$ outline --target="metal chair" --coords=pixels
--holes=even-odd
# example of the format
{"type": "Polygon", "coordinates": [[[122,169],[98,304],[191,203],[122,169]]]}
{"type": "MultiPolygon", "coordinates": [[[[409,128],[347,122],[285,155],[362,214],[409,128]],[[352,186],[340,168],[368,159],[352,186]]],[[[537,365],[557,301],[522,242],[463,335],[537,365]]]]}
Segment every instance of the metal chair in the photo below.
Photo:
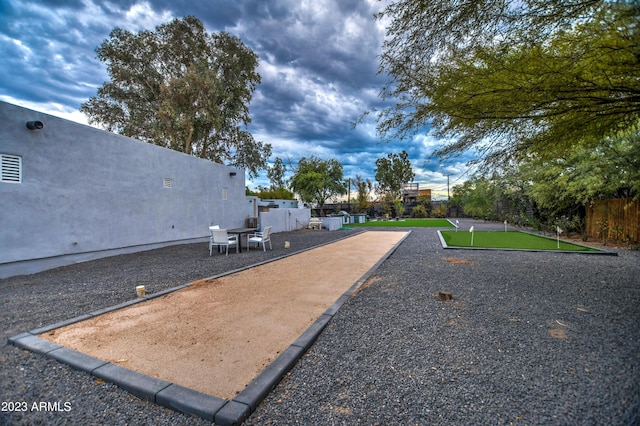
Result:
{"type": "Polygon", "coordinates": [[[267,252],[266,251],[265,243],[269,241],[270,248],[272,251],[272,246],[270,238],[271,230],[271,226],[267,226],[262,232],[256,232],[247,236],[247,250],[248,252],[251,243],[256,243],[257,248],[261,243],[263,246],[263,251],[267,252]]]}
{"type": "Polygon", "coordinates": [[[228,251],[229,247],[235,245],[236,249],[236,253],[238,253],[238,239],[236,235],[230,237],[226,229],[216,229],[211,227],[210,230],[211,234],[209,246],[210,248],[210,257],[212,254],[212,247],[215,245],[220,249],[225,246],[226,250],[226,255],[228,255],[228,251]]]}
{"type": "MultiPolygon", "coordinates": [[[[213,226],[209,226],[210,235],[209,248],[210,256],[212,255],[213,237],[213,232],[211,232],[215,229],[220,229],[219,225],[211,225],[213,226]]],[[[220,248],[219,246],[219,250],[220,252],[220,248]]]]}

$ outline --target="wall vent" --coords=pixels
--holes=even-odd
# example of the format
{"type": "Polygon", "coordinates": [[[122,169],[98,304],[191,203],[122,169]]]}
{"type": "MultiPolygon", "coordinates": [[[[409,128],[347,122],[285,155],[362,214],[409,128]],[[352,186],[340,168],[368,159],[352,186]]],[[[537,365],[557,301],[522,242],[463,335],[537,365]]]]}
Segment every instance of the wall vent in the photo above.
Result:
{"type": "Polygon", "coordinates": [[[171,188],[172,186],[172,179],[170,178],[164,178],[163,181],[163,187],[166,188],[171,188]]]}
{"type": "Polygon", "coordinates": [[[0,182],[13,183],[22,183],[22,158],[18,156],[8,155],[4,154],[0,154],[1,164],[1,178],[0,182]]]}

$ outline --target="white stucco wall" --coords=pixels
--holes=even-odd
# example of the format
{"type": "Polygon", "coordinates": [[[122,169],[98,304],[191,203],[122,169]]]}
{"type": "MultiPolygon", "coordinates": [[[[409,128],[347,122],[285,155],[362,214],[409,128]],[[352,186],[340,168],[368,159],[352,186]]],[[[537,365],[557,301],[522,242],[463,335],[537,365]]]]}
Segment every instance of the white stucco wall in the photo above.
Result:
{"type": "Polygon", "coordinates": [[[259,213],[260,217],[260,227],[263,229],[268,226],[272,226],[272,233],[290,231],[306,228],[308,226],[311,215],[310,214],[310,209],[290,208],[273,208],[268,211],[259,213]]]}
{"type": "Polygon", "coordinates": [[[22,159],[22,183],[0,183],[0,278],[82,260],[201,239],[208,235],[208,225],[215,224],[228,228],[244,226],[245,196],[244,170],[225,166],[139,141],[6,103],[0,101],[0,154],[18,156],[22,159]],[[41,120],[45,128],[29,131],[26,121],[41,120]],[[170,188],[165,187],[166,179],[170,179],[170,188]]]}

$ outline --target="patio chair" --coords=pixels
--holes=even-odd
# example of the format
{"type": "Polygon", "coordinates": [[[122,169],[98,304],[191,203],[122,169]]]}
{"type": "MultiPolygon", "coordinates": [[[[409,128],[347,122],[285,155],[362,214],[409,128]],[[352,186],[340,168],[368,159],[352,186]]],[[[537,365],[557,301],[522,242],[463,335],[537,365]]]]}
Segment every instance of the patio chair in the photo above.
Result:
{"type": "Polygon", "coordinates": [[[269,241],[270,248],[272,251],[272,246],[271,242],[270,237],[271,226],[267,226],[262,232],[258,232],[248,235],[247,244],[247,250],[248,252],[251,243],[256,243],[256,249],[261,243],[263,246],[263,251],[267,252],[266,251],[265,243],[269,241]]]}
{"type": "Polygon", "coordinates": [[[211,234],[210,243],[210,257],[212,254],[212,247],[215,245],[220,249],[225,246],[226,250],[226,255],[228,255],[229,246],[235,245],[237,254],[238,252],[238,239],[236,235],[230,237],[226,229],[210,229],[211,234]]]}
{"type": "MultiPolygon", "coordinates": [[[[213,232],[211,232],[215,229],[220,229],[219,225],[211,225],[213,226],[209,226],[210,236],[209,247],[210,255],[210,257],[212,253],[213,239],[213,232]]],[[[220,248],[219,246],[219,250],[220,252],[220,248]]]]}

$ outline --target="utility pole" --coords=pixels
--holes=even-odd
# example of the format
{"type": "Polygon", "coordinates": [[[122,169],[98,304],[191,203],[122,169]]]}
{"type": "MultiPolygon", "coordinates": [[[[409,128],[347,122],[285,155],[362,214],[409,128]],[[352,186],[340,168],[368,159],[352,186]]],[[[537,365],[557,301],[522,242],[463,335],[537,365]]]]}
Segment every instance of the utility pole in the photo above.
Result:
{"type": "Polygon", "coordinates": [[[452,176],[452,174],[447,174],[445,175],[447,178],[447,199],[449,202],[450,198],[450,193],[449,189],[450,181],[450,176],[452,176]]]}
{"type": "Polygon", "coordinates": [[[450,205],[449,207],[450,199],[450,188],[449,190],[450,182],[450,176],[453,176],[450,174],[446,174],[447,178],[447,198],[446,211],[446,215],[449,216],[449,211],[450,205]]]}
{"type": "Polygon", "coordinates": [[[348,211],[350,215],[351,213],[351,199],[350,195],[351,191],[350,192],[351,186],[351,180],[349,176],[347,183],[348,189],[348,211]]]}

